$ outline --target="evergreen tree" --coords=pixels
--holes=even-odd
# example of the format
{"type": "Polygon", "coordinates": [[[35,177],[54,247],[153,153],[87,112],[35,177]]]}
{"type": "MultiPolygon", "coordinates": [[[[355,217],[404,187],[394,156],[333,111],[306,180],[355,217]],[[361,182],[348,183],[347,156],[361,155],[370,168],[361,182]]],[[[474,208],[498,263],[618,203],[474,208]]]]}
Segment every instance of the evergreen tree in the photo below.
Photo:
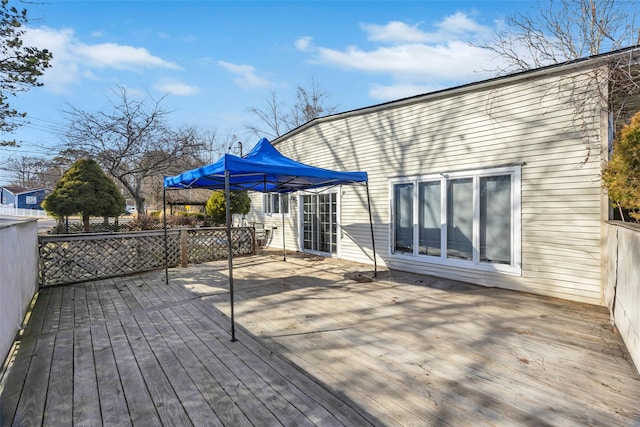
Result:
{"type": "MultiPolygon", "coordinates": [[[[206,206],[206,210],[207,216],[211,217],[213,222],[217,224],[222,224],[226,223],[226,203],[225,192],[222,190],[215,190],[208,200],[206,206]]],[[[247,191],[230,191],[230,208],[231,214],[247,214],[250,209],[251,201],[247,191]]]]}
{"type": "Polygon", "coordinates": [[[85,231],[89,231],[89,216],[118,216],[124,212],[125,200],[113,181],[106,175],[94,160],[88,159],[81,159],[76,161],[58,182],[54,190],[44,199],[43,208],[57,218],[78,214],[82,216],[85,231]]]}
{"type": "Polygon", "coordinates": [[[614,206],[620,210],[622,219],[624,219],[623,210],[627,210],[630,217],[640,223],[640,112],[633,116],[630,123],[621,130],[615,141],[613,154],[603,173],[603,185],[607,188],[609,196],[614,206]]]}
{"type": "MultiPolygon", "coordinates": [[[[14,96],[19,92],[26,91],[32,87],[43,85],[37,80],[49,66],[52,55],[46,48],[42,50],[29,46],[24,46],[22,39],[25,33],[25,27],[28,22],[26,9],[20,10],[9,4],[9,0],[1,0],[0,7],[0,132],[8,135],[21,125],[26,113],[20,112],[10,106],[8,100],[10,96],[14,96]]],[[[0,140],[0,147],[15,145],[15,141],[0,140]]]]}

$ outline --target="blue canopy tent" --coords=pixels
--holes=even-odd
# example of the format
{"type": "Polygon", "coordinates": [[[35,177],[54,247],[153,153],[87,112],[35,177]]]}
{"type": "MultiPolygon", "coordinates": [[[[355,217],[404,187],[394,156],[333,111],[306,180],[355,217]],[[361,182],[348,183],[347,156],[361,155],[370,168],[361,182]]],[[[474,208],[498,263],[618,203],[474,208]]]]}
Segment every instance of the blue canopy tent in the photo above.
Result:
{"type": "MultiPolygon", "coordinates": [[[[377,269],[367,172],[341,172],[311,166],[298,162],[286,157],[273,147],[267,139],[262,138],[252,150],[244,157],[226,154],[215,163],[187,171],[179,175],[164,178],[164,190],[163,205],[166,205],[166,189],[190,189],[195,188],[224,189],[227,201],[232,190],[248,190],[266,193],[285,193],[347,184],[362,183],[366,185],[374,264],[374,274],[377,274],[377,269]]],[[[226,216],[231,312],[231,329],[232,341],[235,341],[234,311],[233,302],[233,272],[231,230],[231,216],[228,202],[226,216]]],[[[284,225],[283,227],[283,248],[286,262],[286,250],[284,243],[284,225]]],[[[168,282],[168,271],[165,278],[168,282]]]]}

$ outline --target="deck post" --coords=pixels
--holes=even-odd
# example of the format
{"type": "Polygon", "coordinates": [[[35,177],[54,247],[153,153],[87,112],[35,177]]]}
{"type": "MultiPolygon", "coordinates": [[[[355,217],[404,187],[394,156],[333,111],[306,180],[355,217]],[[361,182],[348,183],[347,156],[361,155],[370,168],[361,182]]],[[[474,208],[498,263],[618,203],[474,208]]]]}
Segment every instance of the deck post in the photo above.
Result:
{"type": "MultiPolygon", "coordinates": [[[[285,217],[284,212],[281,212],[282,220],[282,233],[283,253],[283,261],[286,262],[286,252],[285,233],[285,217]]],[[[282,193],[281,193],[279,198],[281,203],[282,199],[282,193]]],[[[282,206],[281,205],[280,210],[282,210],[282,206]]]]}
{"type": "Polygon", "coordinates": [[[230,196],[230,172],[225,169],[225,195],[226,217],[227,241],[228,256],[229,276],[230,309],[231,329],[231,341],[236,342],[235,331],[234,306],[234,296],[233,273],[233,254],[231,225],[230,196]]]}
{"type": "Polygon", "coordinates": [[[374,278],[377,278],[377,264],[376,253],[374,233],[372,218],[371,208],[370,195],[368,183],[368,179],[365,184],[366,184],[367,201],[370,226],[371,238],[373,254],[374,268],[374,278]]]}
{"type": "Polygon", "coordinates": [[[169,284],[168,269],[168,244],[167,230],[166,207],[166,188],[163,182],[163,219],[164,241],[164,247],[165,269],[165,284],[169,284]]]}

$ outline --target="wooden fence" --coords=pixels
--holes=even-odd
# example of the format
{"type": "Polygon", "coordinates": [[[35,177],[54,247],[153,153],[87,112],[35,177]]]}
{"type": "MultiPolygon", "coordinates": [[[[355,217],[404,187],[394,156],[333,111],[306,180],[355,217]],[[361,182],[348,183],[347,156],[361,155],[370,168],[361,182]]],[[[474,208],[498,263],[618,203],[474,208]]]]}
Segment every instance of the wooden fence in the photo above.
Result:
{"type": "MultiPolygon", "coordinates": [[[[39,283],[40,287],[74,283],[135,273],[161,268],[165,266],[165,242],[163,230],[122,233],[39,236],[39,283]]],[[[198,228],[191,229],[167,230],[167,266],[172,267],[179,265],[185,267],[190,263],[201,263],[227,257],[227,237],[225,228],[198,228]]],[[[255,254],[256,249],[254,229],[249,227],[233,227],[232,232],[233,256],[255,254]]]]}

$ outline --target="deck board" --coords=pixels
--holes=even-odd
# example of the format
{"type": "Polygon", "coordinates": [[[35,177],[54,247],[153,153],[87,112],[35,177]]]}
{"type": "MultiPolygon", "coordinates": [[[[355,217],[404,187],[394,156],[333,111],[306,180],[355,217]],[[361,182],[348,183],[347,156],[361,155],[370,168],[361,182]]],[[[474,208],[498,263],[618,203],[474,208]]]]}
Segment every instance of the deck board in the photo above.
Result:
{"type": "Polygon", "coordinates": [[[236,342],[230,342],[226,260],[170,271],[170,284],[165,284],[163,271],[41,290],[10,367],[0,382],[0,425],[209,425],[236,426],[288,425],[347,426],[394,425],[592,425],[625,426],[640,425],[640,379],[621,341],[608,324],[608,313],[600,307],[398,272],[383,272],[380,278],[367,283],[350,280],[349,275],[367,268],[360,265],[310,256],[292,256],[282,263],[280,254],[236,259],[236,342]]]}
{"type": "MultiPolygon", "coordinates": [[[[184,352],[184,346],[180,346],[168,332],[165,334],[160,331],[169,331],[166,327],[164,318],[155,311],[148,314],[142,313],[136,316],[136,320],[141,331],[150,344],[150,351],[158,362],[159,366],[169,385],[177,397],[174,401],[181,403],[181,408],[176,408],[175,414],[184,414],[186,419],[171,421],[175,425],[191,424],[196,426],[203,425],[222,425],[218,420],[216,415],[211,409],[174,352],[184,352]]],[[[163,418],[164,423],[168,422],[163,418]]]]}
{"type": "Polygon", "coordinates": [[[99,393],[99,401],[103,418],[104,425],[130,426],[131,424],[120,376],[119,376],[109,335],[105,324],[92,326],[92,335],[97,384],[99,393]]]}
{"type": "MultiPolygon", "coordinates": [[[[162,314],[167,323],[166,327],[171,327],[184,343],[184,347],[180,353],[180,359],[183,366],[187,371],[202,395],[223,425],[244,426],[252,425],[248,418],[238,407],[233,400],[225,391],[222,385],[207,367],[214,356],[210,350],[204,346],[197,336],[193,334],[191,330],[186,327],[184,321],[176,313],[177,308],[162,309],[162,314]]],[[[164,333],[167,330],[163,328],[164,333]]]]}
{"type": "Polygon", "coordinates": [[[57,423],[60,425],[71,425],[73,421],[73,402],[69,397],[73,392],[74,377],[73,362],[73,354],[74,348],[73,343],[74,335],[73,331],[67,331],[57,334],[56,336],[51,367],[51,373],[48,386],[46,408],[50,408],[44,414],[43,425],[53,425],[57,423]]]}
{"type": "MultiPolygon", "coordinates": [[[[94,350],[92,342],[91,331],[89,327],[84,326],[80,328],[76,328],[73,333],[73,425],[101,425],[102,421],[99,402],[99,397],[96,373],[96,368],[94,362],[94,350]]],[[[81,317],[83,313],[79,313],[81,317]]]]}
{"type": "Polygon", "coordinates": [[[46,399],[47,387],[43,387],[42,380],[46,379],[48,383],[55,338],[54,336],[48,336],[36,342],[29,366],[23,387],[20,394],[20,399],[13,420],[13,425],[23,425],[28,426],[41,424],[43,418],[46,399]]]}

